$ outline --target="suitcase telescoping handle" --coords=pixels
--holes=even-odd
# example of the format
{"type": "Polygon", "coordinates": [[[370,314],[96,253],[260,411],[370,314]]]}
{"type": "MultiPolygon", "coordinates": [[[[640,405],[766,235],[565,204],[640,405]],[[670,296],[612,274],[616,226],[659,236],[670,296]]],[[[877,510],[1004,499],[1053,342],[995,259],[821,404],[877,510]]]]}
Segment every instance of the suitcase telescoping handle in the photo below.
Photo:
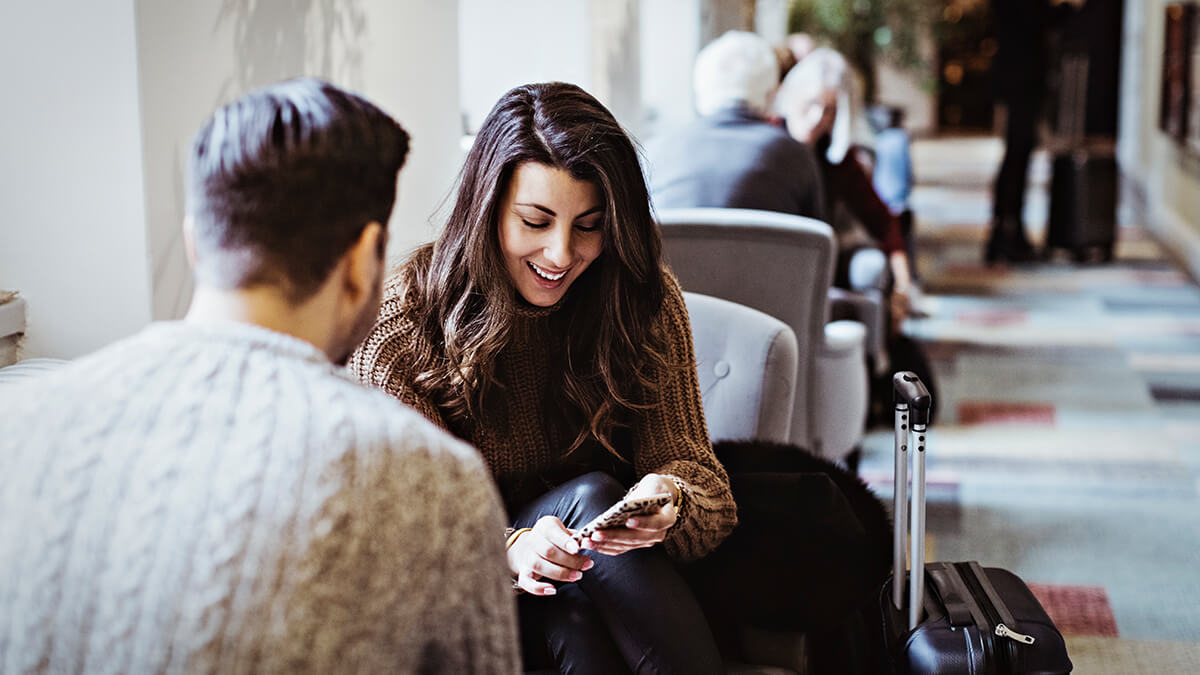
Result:
{"type": "Polygon", "coordinates": [[[894,570],[892,601],[897,610],[903,610],[904,603],[905,537],[909,519],[907,498],[909,447],[915,447],[912,487],[911,559],[911,570],[909,588],[909,630],[914,629],[921,618],[924,590],[925,544],[925,438],[928,427],[931,404],[931,396],[916,374],[909,371],[900,371],[893,376],[895,417],[894,548],[894,570]]]}

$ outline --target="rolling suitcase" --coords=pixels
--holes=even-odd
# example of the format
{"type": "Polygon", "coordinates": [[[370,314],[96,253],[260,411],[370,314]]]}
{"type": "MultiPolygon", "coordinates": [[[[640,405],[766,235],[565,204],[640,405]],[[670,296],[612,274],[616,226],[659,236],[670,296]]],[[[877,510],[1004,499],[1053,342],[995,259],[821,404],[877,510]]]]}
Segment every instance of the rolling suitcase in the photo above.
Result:
{"type": "Polygon", "coordinates": [[[1075,262],[1089,262],[1098,257],[1100,261],[1109,262],[1113,260],[1116,237],[1116,224],[1117,167],[1115,157],[1110,153],[1079,149],[1053,156],[1049,216],[1043,255],[1046,260],[1052,257],[1055,249],[1066,249],[1075,262]]]}
{"type": "Polygon", "coordinates": [[[976,562],[925,562],[925,448],[931,399],[920,379],[910,372],[899,372],[893,378],[895,397],[895,451],[894,572],[884,585],[880,598],[885,642],[893,672],[905,675],[953,675],[1064,674],[1072,671],[1063,638],[1028,586],[1017,576],[1003,569],[982,567],[976,562]],[[909,455],[913,458],[912,484],[911,573],[905,585],[905,535],[908,513],[907,486],[909,455]]]}

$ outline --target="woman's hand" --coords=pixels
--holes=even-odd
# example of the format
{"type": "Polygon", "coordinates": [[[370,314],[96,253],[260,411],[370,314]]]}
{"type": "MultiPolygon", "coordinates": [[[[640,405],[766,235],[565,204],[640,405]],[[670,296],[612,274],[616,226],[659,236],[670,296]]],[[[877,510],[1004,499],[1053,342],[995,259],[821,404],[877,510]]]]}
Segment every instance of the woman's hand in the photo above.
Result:
{"type": "Polygon", "coordinates": [[[580,553],[580,545],[572,539],[572,534],[557,517],[547,515],[540,518],[529,531],[517,537],[507,551],[507,559],[511,572],[517,576],[516,585],[529,594],[547,596],[554,595],[557,589],[551,584],[538,580],[545,579],[566,582],[575,582],[582,578],[582,572],[591,568],[595,564],[590,558],[580,553]]]}
{"type": "Polygon", "coordinates": [[[910,295],[913,286],[910,271],[910,264],[906,254],[900,250],[891,254],[889,261],[893,279],[893,289],[889,299],[890,335],[898,335],[901,331],[903,321],[912,315],[912,305],[910,295]]]}
{"type": "Polygon", "coordinates": [[[618,555],[634,549],[651,547],[664,540],[669,530],[675,523],[678,516],[675,504],[680,502],[681,494],[678,486],[668,477],[657,474],[647,474],[628,494],[632,497],[644,497],[667,493],[674,497],[672,504],[667,504],[657,514],[636,516],[627,520],[624,527],[598,530],[582,541],[582,547],[594,550],[607,555],[618,555]]]}

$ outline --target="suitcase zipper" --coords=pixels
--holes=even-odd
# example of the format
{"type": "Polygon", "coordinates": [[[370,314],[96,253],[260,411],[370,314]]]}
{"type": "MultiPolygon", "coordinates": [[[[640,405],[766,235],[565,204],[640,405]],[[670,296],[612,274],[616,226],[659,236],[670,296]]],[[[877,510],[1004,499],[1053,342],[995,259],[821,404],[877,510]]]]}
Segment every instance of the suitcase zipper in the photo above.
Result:
{"type": "Polygon", "coordinates": [[[994,654],[997,668],[995,672],[1004,673],[1008,672],[1014,660],[1008,641],[1002,643],[991,636],[1006,637],[1009,630],[977,578],[971,566],[966,563],[955,563],[954,565],[969,591],[978,604],[990,625],[995,627],[992,634],[983,633],[987,649],[994,654]]]}
{"type": "Polygon", "coordinates": [[[997,636],[1006,637],[1018,642],[1025,644],[1034,644],[1035,638],[1031,636],[1020,633],[1009,628],[1003,623],[998,623],[994,631],[997,636]]]}

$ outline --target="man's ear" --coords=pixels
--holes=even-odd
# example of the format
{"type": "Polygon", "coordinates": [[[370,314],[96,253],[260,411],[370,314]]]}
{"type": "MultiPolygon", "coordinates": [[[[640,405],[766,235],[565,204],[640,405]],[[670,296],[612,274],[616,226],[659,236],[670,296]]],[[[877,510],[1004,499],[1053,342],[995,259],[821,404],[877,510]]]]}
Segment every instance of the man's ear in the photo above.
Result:
{"type": "Polygon", "coordinates": [[[194,221],[190,215],[186,215],[183,221],[182,229],[183,241],[185,249],[186,257],[190,267],[195,268],[196,263],[195,242],[195,230],[194,221]]]}
{"type": "Polygon", "coordinates": [[[379,283],[385,256],[381,253],[386,249],[387,232],[378,222],[372,221],[364,227],[359,237],[344,256],[346,272],[343,278],[343,290],[353,302],[358,303],[364,296],[372,297],[376,291],[373,286],[379,283]]]}

